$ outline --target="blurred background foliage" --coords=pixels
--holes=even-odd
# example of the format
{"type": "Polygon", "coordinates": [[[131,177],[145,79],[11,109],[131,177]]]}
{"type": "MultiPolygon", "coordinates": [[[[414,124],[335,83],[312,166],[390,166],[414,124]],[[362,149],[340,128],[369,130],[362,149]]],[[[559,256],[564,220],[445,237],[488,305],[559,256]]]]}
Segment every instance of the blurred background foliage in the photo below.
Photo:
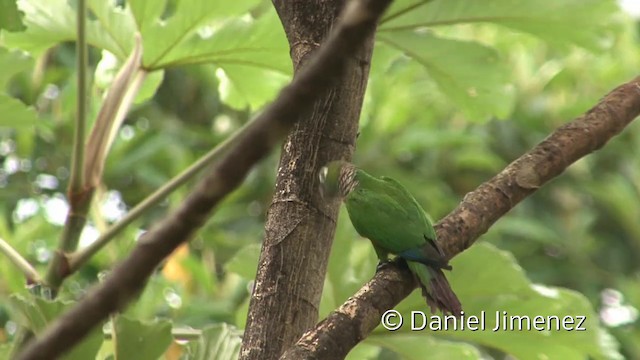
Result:
{"type": "MultiPolygon", "coordinates": [[[[612,88],[635,77],[640,63],[639,11],[630,0],[625,12],[614,1],[492,1],[474,2],[458,0],[423,2],[398,0],[379,29],[354,162],[371,173],[394,177],[405,185],[436,221],[447,214],[468,193],[548,135],[554,129],[588,110],[612,88]]],[[[590,331],[541,333],[435,332],[421,333],[376,331],[350,354],[353,359],[490,358],[502,359],[509,354],[518,358],[640,358],[640,162],[640,129],[634,123],[599,151],[583,159],[497,222],[477,245],[455,258],[449,278],[468,314],[506,310],[514,314],[588,314],[590,331]]],[[[100,16],[99,2],[91,2],[95,34],[89,36],[93,84],[91,96],[92,120],[115,72],[132,46],[131,32],[122,31],[107,40],[101,32],[128,24],[142,31],[145,47],[144,65],[153,72],[125,122],[107,160],[103,187],[99,191],[80,245],[85,246],[133,206],[239,128],[274,95],[291,74],[284,36],[268,1],[237,1],[217,19],[197,18],[207,1],[159,1],[156,10],[139,6],[134,26],[120,2],[105,2],[107,18],[100,16]],[[154,35],[153,22],[161,19],[192,37],[176,45],[154,35]],[[269,46],[273,53],[223,51],[247,45],[251,50],[269,46]],[[197,29],[179,26],[199,21],[197,29]],[[145,25],[138,20],[150,16],[145,25]]],[[[0,48],[0,235],[43,272],[53,253],[67,206],[65,196],[70,161],[76,93],[73,4],[63,0],[43,2],[20,0],[25,23],[1,21],[0,48]],[[66,21],[45,21],[34,15],[48,13],[69,16],[66,21]]],[[[169,344],[166,322],[155,323],[147,336],[166,350],[166,358],[206,358],[224,347],[232,359],[238,351],[238,330],[243,328],[279,155],[273,153],[252,172],[242,187],[228,197],[191,243],[178,249],[151,280],[140,299],[130,307],[113,328],[141,334],[141,323],[158,318],[171,320],[174,328],[196,327],[215,340],[192,348],[194,341],[169,344]]],[[[336,308],[374,274],[376,260],[369,243],[358,238],[343,212],[338,225],[319,316],[336,308]]],[[[184,198],[191,186],[185,186],[138,220],[63,285],[62,300],[77,300],[132,248],[136,238],[184,198]]],[[[29,306],[19,300],[30,296],[21,273],[0,257],[0,343],[10,344],[29,306]]],[[[428,310],[417,292],[397,307],[400,311],[428,310]]],[[[106,341],[97,356],[104,359],[112,351],[106,341]]],[[[12,2],[3,2],[1,14],[8,14],[12,2]]],[[[226,8],[222,5],[205,9],[211,12],[226,8]]]]}

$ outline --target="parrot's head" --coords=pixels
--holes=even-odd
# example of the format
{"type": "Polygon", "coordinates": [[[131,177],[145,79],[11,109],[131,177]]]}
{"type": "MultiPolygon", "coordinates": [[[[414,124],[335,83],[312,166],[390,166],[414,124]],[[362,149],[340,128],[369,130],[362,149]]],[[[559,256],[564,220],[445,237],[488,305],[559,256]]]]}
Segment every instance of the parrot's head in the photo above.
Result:
{"type": "Polygon", "coordinates": [[[321,192],[324,197],[331,199],[339,196],[344,199],[358,183],[355,179],[356,169],[354,165],[348,162],[341,160],[336,161],[332,161],[320,169],[319,175],[319,179],[321,186],[321,192]]]}

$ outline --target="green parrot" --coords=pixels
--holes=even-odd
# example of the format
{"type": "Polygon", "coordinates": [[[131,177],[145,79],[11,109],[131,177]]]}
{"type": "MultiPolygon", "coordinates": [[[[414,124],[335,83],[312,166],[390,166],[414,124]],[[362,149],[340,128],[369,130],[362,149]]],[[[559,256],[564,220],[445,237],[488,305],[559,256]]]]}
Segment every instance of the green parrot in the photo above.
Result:
{"type": "Polygon", "coordinates": [[[451,266],[436,242],[436,234],[432,224],[415,198],[396,180],[386,177],[375,178],[347,161],[334,161],[321,168],[319,176],[323,196],[333,198],[339,196],[345,204],[353,226],[360,235],[370,240],[380,261],[379,267],[389,261],[389,254],[393,254],[405,260],[409,268],[417,279],[427,303],[434,314],[437,310],[459,316],[462,310],[460,302],[447,281],[442,269],[451,270],[451,266]]]}

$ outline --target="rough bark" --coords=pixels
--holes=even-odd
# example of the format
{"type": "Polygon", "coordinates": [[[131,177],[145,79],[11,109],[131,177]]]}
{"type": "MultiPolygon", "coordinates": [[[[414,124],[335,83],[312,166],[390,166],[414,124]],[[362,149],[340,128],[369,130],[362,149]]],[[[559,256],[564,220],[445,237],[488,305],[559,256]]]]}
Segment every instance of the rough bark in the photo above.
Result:
{"type": "MultiPolygon", "coordinates": [[[[459,205],[436,225],[438,240],[445,254],[451,258],[469,247],[500,218],[525,198],[533,193],[540,187],[562,173],[569,165],[603,146],[640,114],[640,77],[616,88],[585,114],[558,128],[542,142],[513,162],[493,178],[466,195],[459,205]]],[[[353,296],[314,328],[303,335],[300,340],[283,355],[280,359],[340,359],[345,357],[350,350],[380,324],[382,314],[396,305],[414,289],[416,285],[408,270],[399,266],[388,266],[378,273],[353,296]]]]}
{"type": "Polygon", "coordinates": [[[239,133],[228,150],[209,171],[177,209],[151,228],[136,244],[129,256],[113,269],[105,281],[93,287],[83,299],[49,326],[19,354],[18,360],[54,359],[70,349],[111,314],[122,309],[140,293],[149,277],[160,263],[183,242],[188,241],[194,232],[203,225],[219,201],[240,184],[253,165],[264,158],[297,121],[310,111],[319,95],[329,88],[344,72],[353,55],[373,30],[381,14],[391,0],[364,0],[351,3],[356,5],[348,12],[327,41],[314,55],[305,68],[300,71],[289,85],[282,90],[276,100],[271,104],[239,133]]]}
{"type": "MultiPolygon", "coordinates": [[[[275,190],[265,226],[265,235],[247,321],[240,359],[276,359],[317,321],[318,309],[329,255],[334,234],[339,203],[326,204],[319,196],[317,177],[319,168],[331,160],[351,158],[357,133],[359,117],[367,81],[373,45],[373,30],[365,41],[348,61],[346,71],[314,105],[294,127],[283,145],[275,190]]],[[[329,32],[345,2],[344,0],[302,0],[294,1],[274,0],[274,4],[284,27],[290,45],[291,55],[296,72],[303,66],[329,32]]]]}

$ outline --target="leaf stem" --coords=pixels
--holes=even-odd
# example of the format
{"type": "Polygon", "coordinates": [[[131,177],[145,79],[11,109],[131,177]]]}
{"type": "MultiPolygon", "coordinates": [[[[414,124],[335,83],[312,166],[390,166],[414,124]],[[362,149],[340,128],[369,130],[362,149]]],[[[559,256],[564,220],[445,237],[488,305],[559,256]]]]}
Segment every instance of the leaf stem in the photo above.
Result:
{"type": "Polygon", "coordinates": [[[126,214],[123,218],[109,228],[95,241],[89,246],[69,255],[69,273],[75,272],[119,233],[147,210],[161,202],[171,193],[191,179],[205,167],[210,164],[229,148],[252,122],[249,122],[213,149],[203,156],[197,161],[147,197],[126,214]]]}
{"type": "Polygon", "coordinates": [[[8,242],[1,238],[0,239],[0,251],[25,275],[29,283],[38,283],[41,281],[40,276],[34,267],[12,247],[8,242]]]}
{"type": "Polygon", "coordinates": [[[86,0],[78,0],[77,19],[77,69],[78,73],[77,86],[77,103],[75,129],[69,189],[69,193],[78,193],[82,191],[84,186],[84,173],[83,168],[87,102],[88,95],[87,88],[87,55],[86,30],[86,0]]]}

